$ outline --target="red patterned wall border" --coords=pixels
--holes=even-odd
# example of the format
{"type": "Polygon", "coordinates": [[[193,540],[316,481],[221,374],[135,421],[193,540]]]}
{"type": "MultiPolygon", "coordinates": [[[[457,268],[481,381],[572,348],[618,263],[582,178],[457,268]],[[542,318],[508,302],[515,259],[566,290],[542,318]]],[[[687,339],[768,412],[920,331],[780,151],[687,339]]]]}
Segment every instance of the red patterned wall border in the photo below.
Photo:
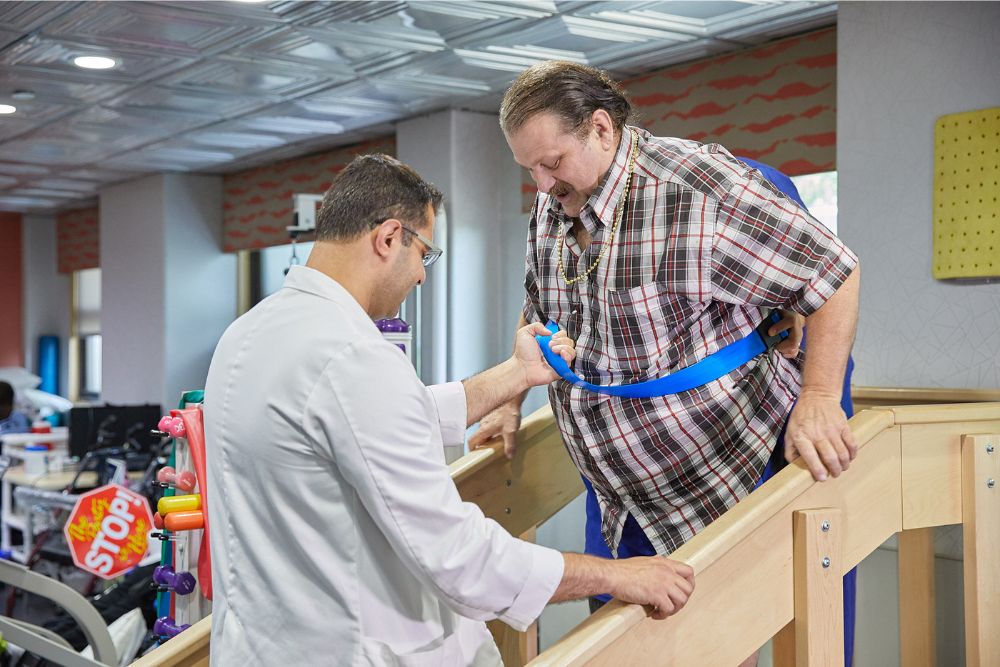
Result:
{"type": "Polygon", "coordinates": [[[99,212],[97,207],[62,212],[57,215],[57,252],[58,272],[63,273],[71,273],[75,271],[100,267],[99,241],[100,237],[99,212]]]}
{"type": "MultiPolygon", "coordinates": [[[[836,169],[836,28],[827,28],[738,53],[719,56],[657,71],[621,82],[632,100],[641,125],[656,135],[680,137],[707,143],[720,143],[736,155],[760,160],[794,176],[836,169]]],[[[522,187],[524,210],[530,211],[536,189],[526,172],[522,187]]]]}
{"type": "Polygon", "coordinates": [[[396,154],[395,136],[388,136],[322,153],[280,162],[224,176],[223,216],[224,250],[228,252],[286,244],[289,240],[286,227],[292,223],[292,194],[297,193],[324,194],[334,178],[355,156],[372,153],[396,154]]]}

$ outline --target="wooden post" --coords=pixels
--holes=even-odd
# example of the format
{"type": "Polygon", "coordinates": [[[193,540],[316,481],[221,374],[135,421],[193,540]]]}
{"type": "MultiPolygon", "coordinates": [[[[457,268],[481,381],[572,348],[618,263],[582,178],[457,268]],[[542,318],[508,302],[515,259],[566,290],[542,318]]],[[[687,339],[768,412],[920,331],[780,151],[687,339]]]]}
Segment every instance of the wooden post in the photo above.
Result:
{"type": "Polygon", "coordinates": [[[794,619],[784,626],[774,637],[772,641],[773,667],[795,667],[796,660],[795,637],[795,622],[794,619]]]}
{"type": "Polygon", "coordinates": [[[900,664],[909,667],[934,667],[936,662],[935,579],[934,527],[901,531],[898,535],[900,659],[900,664]]]}
{"type": "Polygon", "coordinates": [[[842,575],[845,571],[843,553],[844,523],[839,509],[824,508],[795,511],[793,524],[795,641],[797,667],[826,667],[844,664],[842,575]]]}
{"type": "MultiPolygon", "coordinates": [[[[499,649],[504,667],[521,667],[538,656],[538,625],[536,620],[525,632],[518,632],[498,619],[486,623],[499,649]]],[[[531,542],[535,542],[536,536],[536,528],[532,528],[520,536],[520,539],[531,542]]]]}
{"type": "Polygon", "coordinates": [[[966,663],[967,667],[989,667],[1000,664],[1000,636],[997,631],[1000,626],[1000,521],[1000,434],[964,436],[962,446],[962,504],[963,524],[966,663]]]}

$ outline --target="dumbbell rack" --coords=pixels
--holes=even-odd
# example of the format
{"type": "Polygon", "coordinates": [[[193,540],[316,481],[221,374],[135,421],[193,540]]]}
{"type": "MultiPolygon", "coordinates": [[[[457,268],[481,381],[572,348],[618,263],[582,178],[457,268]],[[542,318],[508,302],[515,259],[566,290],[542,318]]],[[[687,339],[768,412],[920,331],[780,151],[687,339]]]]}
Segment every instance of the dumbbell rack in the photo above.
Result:
{"type": "MultiPolygon", "coordinates": [[[[174,573],[192,573],[197,581],[192,592],[182,595],[172,590],[162,591],[157,598],[157,616],[161,619],[172,619],[172,626],[180,628],[195,623],[211,613],[211,601],[206,597],[198,571],[204,532],[201,528],[167,533],[171,539],[163,541],[160,566],[172,566],[174,573]]],[[[196,467],[191,444],[186,436],[175,437],[169,464],[177,471],[194,471],[196,467]]],[[[200,410],[204,396],[202,391],[193,391],[184,393],[179,407],[185,411],[200,410]]],[[[199,475],[198,483],[193,492],[206,496],[203,489],[204,475],[199,475]]],[[[174,496],[176,490],[168,488],[164,497],[174,496]]],[[[168,627],[170,622],[160,622],[157,627],[168,627]]],[[[200,413],[196,418],[200,426],[200,413]]],[[[190,493],[178,490],[177,494],[190,493]]],[[[173,415],[181,414],[174,410],[173,415]]],[[[189,412],[188,420],[193,419],[189,412]]]]}

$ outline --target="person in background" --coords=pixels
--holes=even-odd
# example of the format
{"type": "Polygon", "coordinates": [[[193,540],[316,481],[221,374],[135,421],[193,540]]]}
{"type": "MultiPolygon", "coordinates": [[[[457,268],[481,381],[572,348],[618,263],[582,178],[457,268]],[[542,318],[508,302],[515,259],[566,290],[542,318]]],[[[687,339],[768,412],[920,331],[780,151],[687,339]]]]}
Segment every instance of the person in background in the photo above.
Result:
{"type": "Polygon", "coordinates": [[[31,423],[26,415],[18,411],[14,410],[14,391],[12,385],[4,381],[0,381],[0,435],[15,433],[26,433],[31,431],[31,423]]]}

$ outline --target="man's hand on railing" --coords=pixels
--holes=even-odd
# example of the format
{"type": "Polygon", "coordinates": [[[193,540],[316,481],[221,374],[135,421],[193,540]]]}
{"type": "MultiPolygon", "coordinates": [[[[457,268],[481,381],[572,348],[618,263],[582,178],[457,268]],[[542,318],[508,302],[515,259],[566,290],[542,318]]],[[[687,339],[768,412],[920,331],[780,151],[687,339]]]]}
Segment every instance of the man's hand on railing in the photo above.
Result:
{"type": "MultiPolygon", "coordinates": [[[[539,322],[521,327],[516,333],[514,353],[508,363],[513,362],[523,370],[525,384],[529,387],[544,385],[556,380],[558,376],[544,360],[535,337],[537,335],[550,335],[549,331],[539,322]]],[[[476,449],[483,446],[490,440],[498,436],[503,438],[505,455],[512,459],[516,451],[516,436],[521,420],[521,406],[525,395],[521,393],[511,401],[504,403],[484,416],[480,423],[480,428],[469,440],[469,449],[476,449]]],[[[551,336],[550,349],[560,355],[567,363],[572,364],[576,355],[575,342],[569,338],[564,330],[560,330],[551,336]]]]}
{"type": "Polygon", "coordinates": [[[480,448],[493,438],[499,436],[503,438],[505,455],[510,459],[515,455],[517,445],[516,436],[520,426],[522,416],[520,399],[502,405],[486,415],[481,421],[479,430],[469,438],[469,449],[475,449],[480,448]]]}
{"type": "Polygon", "coordinates": [[[840,406],[839,397],[803,391],[789,418],[785,438],[785,457],[790,463],[801,457],[816,481],[824,481],[830,476],[837,477],[850,466],[850,462],[856,458],[858,449],[845,415],[840,406]]]}
{"type": "Polygon", "coordinates": [[[607,559],[575,553],[564,553],[564,570],[563,577],[550,602],[554,603],[597,595],[610,594],[621,601],[650,607],[652,618],[663,619],[679,611],[686,603],[694,589],[694,571],[688,565],[659,556],[616,559],[607,559]]]}
{"type": "Polygon", "coordinates": [[[694,570],[686,564],[659,556],[618,559],[611,562],[616,566],[615,578],[618,582],[609,591],[613,597],[626,602],[652,607],[651,615],[654,619],[663,620],[683,608],[694,589],[694,570]]]}

